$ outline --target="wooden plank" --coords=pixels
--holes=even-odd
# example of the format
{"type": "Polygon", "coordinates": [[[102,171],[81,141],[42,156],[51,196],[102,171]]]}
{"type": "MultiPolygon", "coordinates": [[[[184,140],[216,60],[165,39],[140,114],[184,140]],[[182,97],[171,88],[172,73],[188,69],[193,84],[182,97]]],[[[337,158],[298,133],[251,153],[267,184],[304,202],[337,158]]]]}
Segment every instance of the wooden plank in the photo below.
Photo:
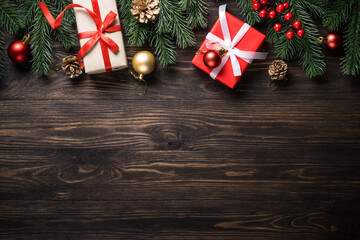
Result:
{"type": "Polygon", "coordinates": [[[360,198],[360,178],[358,174],[360,165],[356,158],[341,158],[342,151],[332,157],[326,158],[319,156],[312,158],[311,154],[295,155],[293,151],[286,150],[276,158],[265,158],[260,162],[256,159],[260,157],[254,152],[212,152],[200,151],[190,152],[186,151],[132,152],[125,152],[117,150],[76,150],[72,149],[62,150],[58,149],[44,151],[25,150],[20,153],[13,151],[6,151],[0,154],[0,163],[2,167],[0,171],[0,198],[4,200],[29,199],[74,200],[155,200],[238,199],[255,201],[261,199],[265,202],[280,200],[286,201],[291,200],[343,200],[360,198]]]}
{"type": "Polygon", "coordinates": [[[353,220],[360,210],[357,204],[347,203],[353,208],[353,212],[344,213],[344,208],[336,203],[312,202],[302,206],[301,202],[288,202],[287,204],[277,201],[265,203],[261,202],[231,201],[213,201],[199,200],[197,201],[124,201],[103,202],[99,201],[64,202],[52,201],[2,201],[0,208],[0,215],[1,221],[0,232],[5,239],[19,239],[23,237],[34,239],[161,239],[263,239],[291,239],[295,238],[315,240],[324,239],[355,239],[356,235],[349,231],[358,226],[359,222],[353,220]]]}
{"type": "Polygon", "coordinates": [[[103,100],[103,101],[88,100],[38,101],[27,102],[15,101],[0,101],[0,145],[6,148],[21,149],[78,148],[90,148],[104,149],[115,148],[123,150],[217,150],[222,151],[252,148],[265,145],[269,148],[283,149],[283,144],[288,144],[294,148],[300,148],[315,144],[320,148],[327,148],[335,143],[342,144],[347,143],[354,151],[360,147],[360,119],[360,102],[351,102],[341,108],[336,108],[326,103],[314,101],[308,106],[295,101],[290,104],[274,103],[267,105],[260,105],[248,102],[239,102],[231,103],[207,100],[199,101],[154,101],[140,102],[103,100]]]}

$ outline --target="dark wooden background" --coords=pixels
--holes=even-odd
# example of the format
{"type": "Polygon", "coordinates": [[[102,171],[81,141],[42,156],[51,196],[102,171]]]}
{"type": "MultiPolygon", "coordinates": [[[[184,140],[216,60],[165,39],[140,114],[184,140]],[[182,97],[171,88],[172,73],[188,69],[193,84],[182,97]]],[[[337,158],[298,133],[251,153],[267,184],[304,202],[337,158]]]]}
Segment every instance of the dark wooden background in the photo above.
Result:
{"type": "MultiPolygon", "coordinates": [[[[276,57],[271,44],[265,43],[261,50],[271,53],[266,61],[254,61],[234,90],[228,89],[190,64],[197,47],[180,51],[177,65],[161,68],[148,78],[149,90],[146,96],[139,96],[133,93],[136,83],[126,70],[93,76],[85,76],[71,81],[60,72],[53,71],[49,78],[38,78],[27,68],[20,68],[7,61],[5,76],[0,83],[0,239],[242,239],[246,240],[265,239],[278,240],[301,239],[308,240],[337,239],[360,240],[360,80],[344,77],[339,69],[342,52],[326,51],[327,71],[323,78],[309,79],[295,61],[289,62],[289,84],[274,92],[267,90],[268,77],[267,68],[276,57]]],[[[198,47],[217,17],[217,3],[211,3],[209,28],[196,32],[198,47]]],[[[54,54],[55,64],[68,54],[56,43],[54,54]]],[[[138,48],[126,46],[129,62],[138,48]]],[[[233,4],[229,4],[229,11],[240,18],[239,9],[233,4]]],[[[7,35],[7,45],[16,37],[7,35]]],[[[255,27],[265,32],[261,26],[255,27]]]]}

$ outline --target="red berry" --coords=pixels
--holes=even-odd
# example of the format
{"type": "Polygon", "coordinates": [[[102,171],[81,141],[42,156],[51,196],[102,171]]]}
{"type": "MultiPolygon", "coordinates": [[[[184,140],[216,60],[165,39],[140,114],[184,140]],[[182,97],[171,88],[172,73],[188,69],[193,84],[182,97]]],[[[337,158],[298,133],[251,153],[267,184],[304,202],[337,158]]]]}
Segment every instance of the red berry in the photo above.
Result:
{"type": "Polygon", "coordinates": [[[262,10],[259,12],[259,16],[262,18],[266,18],[267,16],[267,11],[266,10],[262,10]]]}
{"type": "Polygon", "coordinates": [[[256,2],[252,4],[254,5],[252,6],[255,11],[259,11],[261,7],[260,3],[256,2]]]}
{"type": "Polygon", "coordinates": [[[297,35],[300,37],[303,37],[305,35],[305,31],[302,29],[301,29],[297,31],[297,35]]]}
{"type": "Polygon", "coordinates": [[[296,20],[295,22],[294,20],[293,27],[293,28],[297,30],[301,29],[302,25],[302,23],[300,21],[296,20]]]}
{"type": "Polygon", "coordinates": [[[276,11],[273,10],[269,12],[268,17],[271,19],[275,19],[276,17],[276,11]]]}
{"type": "Polygon", "coordinates": [[[289,9],[290,6],[289,3],[285,2],[283,4],[285,10],[289,9]]]}
{"type": "Polygon", "coordinates": [[[283,13],[284,12],[284,8],[283,4],[278,4],[276,8],[276,11],[279,13],[283,13]]]}
{"type": "Polygon", "coordinates": [[[289,31],[286,33],[286,37],[289,39],[293,39],[295,36],[294,32],[293,31],[289,31]]]}
{"type": "Polygon", "coordinates": [[[274,26],[274,30],[277,32],[281,31],[282,27],[283,26],[279,23],[276,23],[274,26]]]}
{"type": "Polygon", "coordinates": [[[254,3],[258,0],[252,0],[252,3],[254,3]]]}
{"type": "Polygon", "coordinates": [[[292,20],[292,14],[289,12],[285,14],[284,18],[287,22],[288,21],[292,20]]]}
{"type": "Polygon", "coordinates": [[[268,4],[268,0],[260,0],[260,2],[263,6],[264,5],[268,4]]]}

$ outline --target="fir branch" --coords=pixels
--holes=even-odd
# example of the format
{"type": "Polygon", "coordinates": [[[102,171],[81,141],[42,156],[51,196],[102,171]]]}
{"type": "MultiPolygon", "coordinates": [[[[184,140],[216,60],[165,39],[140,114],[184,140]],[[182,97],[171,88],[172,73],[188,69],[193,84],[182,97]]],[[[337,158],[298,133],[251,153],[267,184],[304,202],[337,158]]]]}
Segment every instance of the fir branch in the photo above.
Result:
{"type": "Polygon", "coordinates": [[[2,27],[11,33],[18,33],[19,29],[23,28],[23,23],[19,9],[16,4],[12,1],[6,0],[1,0],[0,9],[0,27],[2,27]]]}
{"type": "Polygon", "coordinates": [[[31,25],[33,22],[35,15],[36,10],[38,7],[37,1],[31,0],[22,0],[19,6],[19,9],[21,9],[23,20],[25,22],[24,27],[22,33],[24,35],[30,32],[31,25]]]}
{"type": "Polygon", "coordinates": [[[205,0],[182,0],[181,5],[182,3],[182,9],[187,15],[187,20],[189,24],[191,29],[198,28],[205,28],[207,25],[207,18],[206,18],[209,5],[208,4],[205,0]]]}
{"type": "Polygon", "coordinates": [[[30,34],[31,36],[31,43],[32,65],[32,71],[39,75],[49,75],[50,71],[50,66],[52,62],[52,46],[51,48],[52,41],[50,35],[50,26],[39,7],[38,7],[34,15],[34,21],[37,24],[32,24],[30,28],[31,30],[30,34]]]}
{"type": "Polygon", "coordinates": [[[311,16],[306,10],[306,6],[304,6],[304,0],[298,0],[294,1],[295,13],[294,18],[300,20],[303,24],[303,28],[305,31],[305,35],[300,41],[298,53],[300,58],[299,62],[310,78],[317,76],[323,75],[325,68],[325,64],[324,55],[320,44],[317,39],[319,35],[316,24],[314,22],[311,18],[311,16]]]}
{"type": "Polygon", "coordinates": [[[157,24],[157,28],[158,32],[164,34],[171,33],[173,37],[175,37],[177,45],[182,48],[186,48],[187,47],[196,45],[196,41],[195,36],[190,27],[185,17],[182,12],[181,2],[177,0],[160,0],[160,9],[161,9],[159,17],[157,24]]]}
{"type": "Polygon", "coordinates": [[[262,20],[261,19],[259,16],[258,12],[254,11],[252,7],[252,3],[253,4],[251,0],[236,0],[237,2],[237,4],[241,12],[241,15],[245,18],[245,22],[246,22],[250,25],[255,25],[253,24],[258,23],[262,20]]]}
{"type": "Polygon", "coordinates": [[[340,29],[343,24],[347,21],[352,11],[352,8],[354,5],[358,0],[334,0],[336,1],[332,1],[327,4],[326,13],[323,18],[323,24],[328,27],[330,31],[336,31],[340,29]]]}
{"type": "Polygon", "coordinates": [[[130,11],[131,7],[131,0],[118,0],[118,3],[120,15],[123,21],[122,25],[125,30],[126,33],[129,38],[129,43],[134,46],[140,46],[144,45],[149,36],[149,29],[148,24],[153,25],[152,23],[144,24],[140,23],[137,19],[134,18],[130,11]]]}
{"type": "MultiPolygon", "coordinates": [[[[77,40],[76,36],[74,35],[72,30],[71,29],[71,24],[70,24],[68,19],[66,18],[64,13],[64,18],[61,24],[61,27],[57,29],[51,29],[51,32],[57,41],[59,41],[65,50],[68,50],[76,46],[77,40]]],[[[57,0],[54,2],[50,3],[51,1],[47,0],[49,1],[45,1],[50,11],[54,16],[58,16],[66,6],[66,2],[63,1],[65,0],[57,0]]],[[[69,19],[69,15],[67,15],[68,17],[69,19]]]]}
{"type": "Polygon", "coordinates": [[[163,65],[173,64],[177,61],[176,60],[177,55],[175,49],[175,45],[169,35],[165,34],[160,34],[154,31],[151,36],[150,44],[153,46],[154,50],[154,54],[157,55],[160,64],[163,65]]]}
{"type": "Polygon", "coordinates": [[[360,74],[360,2],[356,1],[352,6],[352,10],[350,14],[351,17],[345,28],[344,35],[344,39],[343,44],[345,52],[345,56],[342,60],[342,69],[344,74],[349,75],[356,76],[360,74]]]}
{"type": "Polygon", "coordinates": [[[2,78],[4,70],[4,59],[5,57],[3,49],[4,47],[4,39],[2,31],[0,31],[0,79],[2,78]]]}

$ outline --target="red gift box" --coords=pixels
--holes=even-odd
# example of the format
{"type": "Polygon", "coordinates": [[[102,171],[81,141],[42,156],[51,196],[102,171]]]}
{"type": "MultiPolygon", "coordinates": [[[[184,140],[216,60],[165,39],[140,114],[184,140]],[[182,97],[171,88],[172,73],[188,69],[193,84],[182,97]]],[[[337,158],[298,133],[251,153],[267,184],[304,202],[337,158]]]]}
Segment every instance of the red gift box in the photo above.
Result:
{"type": "MultiPolygon", "coordinates": [[[[234,87],[241,77],[242,76],[235,76],[233,67],[232,63],[232,59],[229,58],[216,77],[212,73],[214,69],[207,67],[204,63],[203,59],[204,53],[200,52],[193,58],[192,63],[217,80],[230,87],[230,88],[234,88],[234,87]]],[[[266,36],[255,29],[251,27],[249,28],[243,37],[241,38],[240,42],[235,45],[235,50],[239,50],[253,52],[257,52],[262,45],[265,40],[266,36]]],[[[245,23],[227,12],[225,12],[225,6],[221,6],[223,13],[222,17],[226,16],[225,22],[226,20],[230,35],[232,41],[233,40],[245,23]]],[[[221,14],[220,10],[220,18],[216,22],[210,32],[211,33],[222,40],[225,40],[222,27],[220,22],[221,14]]],[[[236,58],[240,66],[241,72],[240,74],[246,71],[247,68],[254,58],[250,59],[243,59],[236,56],[236,58]]],[[[201,51],[205,51],[209,50],[206,43],[207,39],[203,43],[200,48],[201,51]]],[[[264,55],[258,59],[264,59],[264,55]]]]}

